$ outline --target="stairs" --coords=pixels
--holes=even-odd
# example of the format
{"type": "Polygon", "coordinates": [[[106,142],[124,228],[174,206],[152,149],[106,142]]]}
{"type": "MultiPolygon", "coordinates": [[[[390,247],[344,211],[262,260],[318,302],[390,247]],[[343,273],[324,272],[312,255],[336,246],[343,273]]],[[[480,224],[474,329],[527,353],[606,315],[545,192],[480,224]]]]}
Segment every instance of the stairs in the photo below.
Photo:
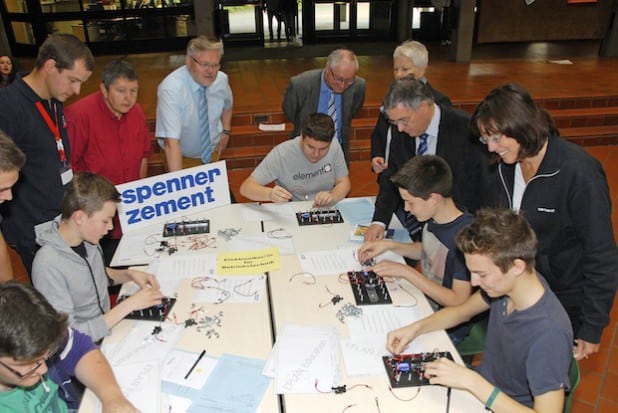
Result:
{"type": "MultiPolygon", "coordinates": [[[[618,145],[618,96],[598,96],[594,97],[580,97],[537,99],[537,102],[551,114],[562,136],[567,139],[582,146],[618,145]]],[[[282,112],[258,113],[254,112],[246,113],[235,113],[232,122],[233,135],[229,146],[221,157],[227,161],[228,170],[247,168],[252,170],[275,145],[289,138],[292,127],[286,120],[282,112]],[[286,131],[276,132],[258,130],[259,122],[275,124],[286,123],[286,131]]],[[[350,141],[350,161],[369,161],[370,153],[370,139],[378,115],[379,105],[366,105],[352,122],[350,141]]],[[[149,160],[149,176],[164,173],[164,159],[159,147],[154,138],[155,122],[152,118],[148,123],[149,129],[153,135],[153,154],[149,160]]],[[[479,102],[475,101],[453,101],[456,108],[472,113],[479,102]]]]}

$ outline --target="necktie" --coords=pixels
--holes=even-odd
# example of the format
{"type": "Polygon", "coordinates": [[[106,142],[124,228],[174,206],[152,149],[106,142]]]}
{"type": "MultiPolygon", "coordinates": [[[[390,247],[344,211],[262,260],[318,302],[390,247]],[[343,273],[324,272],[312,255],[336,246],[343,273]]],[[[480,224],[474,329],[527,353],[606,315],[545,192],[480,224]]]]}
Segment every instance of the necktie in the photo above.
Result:
{"type": "Polygon", "coordinates": [[[418,136],[419,140],[419,144],[416,153],[416,155],[425,155],[428,149],[427,138],[428,140],[428,134],[424,133],[418,136]]]}
{"type": "Polygon", "coordinates": [[[337,117],[337,113],[335,101],[335,94],[331,92],[328,105],[328,114],[332,119],[334,123],[335,130],[334,137],[335,139],[339,140],[340,143],[342,143],[338,133],[337,117]]]}
{"type": "Polygon", "coordinates": [[[199,91],[199,112],[198,110],[199,117],[201,154],[201,158],[203,163],[209,163],[211,156],[211,146],[209,130],[208,107],[208,102],[206,96],[206,87],[201,87],[199,91]]]}

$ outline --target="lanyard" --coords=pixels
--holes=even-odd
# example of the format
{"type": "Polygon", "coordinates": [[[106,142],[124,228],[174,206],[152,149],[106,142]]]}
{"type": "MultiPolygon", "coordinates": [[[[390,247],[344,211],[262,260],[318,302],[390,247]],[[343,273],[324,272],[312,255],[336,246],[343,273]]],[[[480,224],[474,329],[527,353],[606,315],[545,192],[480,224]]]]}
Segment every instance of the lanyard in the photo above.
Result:
{"type": "MultiPolygon", "coordinates": [[[[48,113],[43,106],[41,101],[37,101],[35,104],[40,113],[43,118],[49,129],[52,133],[56,142],[56,146],[61,160],[64,164],[67,161],[62,140],[60,136],[59,130],[57,124],[50,117],[48,113]]],[[[55,111],[55,104],[54,106],[54,113],[55,111]]]]}

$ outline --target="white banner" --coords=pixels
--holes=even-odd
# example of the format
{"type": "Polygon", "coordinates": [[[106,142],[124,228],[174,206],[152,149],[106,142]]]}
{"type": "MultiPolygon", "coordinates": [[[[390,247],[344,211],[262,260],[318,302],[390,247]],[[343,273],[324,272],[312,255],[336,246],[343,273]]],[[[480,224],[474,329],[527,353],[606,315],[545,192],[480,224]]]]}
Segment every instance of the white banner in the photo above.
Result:
{"type": "Polygon", "coordinates": [[[118,211],[122,230],[125,234],[142,227],[159,223],[163,224],[168,221],[194,213],[230,204],[230,195],[225,160],[213,163],[147,178],[115,186],[121,194],[121,201],[118,206],[118,211]]]}

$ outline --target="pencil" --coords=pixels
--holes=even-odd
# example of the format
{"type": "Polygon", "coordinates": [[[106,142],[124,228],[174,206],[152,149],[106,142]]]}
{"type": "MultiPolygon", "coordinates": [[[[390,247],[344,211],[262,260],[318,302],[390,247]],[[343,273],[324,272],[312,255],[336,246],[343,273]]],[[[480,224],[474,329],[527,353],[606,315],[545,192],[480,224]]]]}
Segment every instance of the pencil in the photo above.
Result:
{"type": "Polygon", "coordinates": [[[187,379],[200,361],[202,359],[206,352],[206,350],[203,350],[198,357],[189,370],[184,377],[185,381],[187,379]]]}

